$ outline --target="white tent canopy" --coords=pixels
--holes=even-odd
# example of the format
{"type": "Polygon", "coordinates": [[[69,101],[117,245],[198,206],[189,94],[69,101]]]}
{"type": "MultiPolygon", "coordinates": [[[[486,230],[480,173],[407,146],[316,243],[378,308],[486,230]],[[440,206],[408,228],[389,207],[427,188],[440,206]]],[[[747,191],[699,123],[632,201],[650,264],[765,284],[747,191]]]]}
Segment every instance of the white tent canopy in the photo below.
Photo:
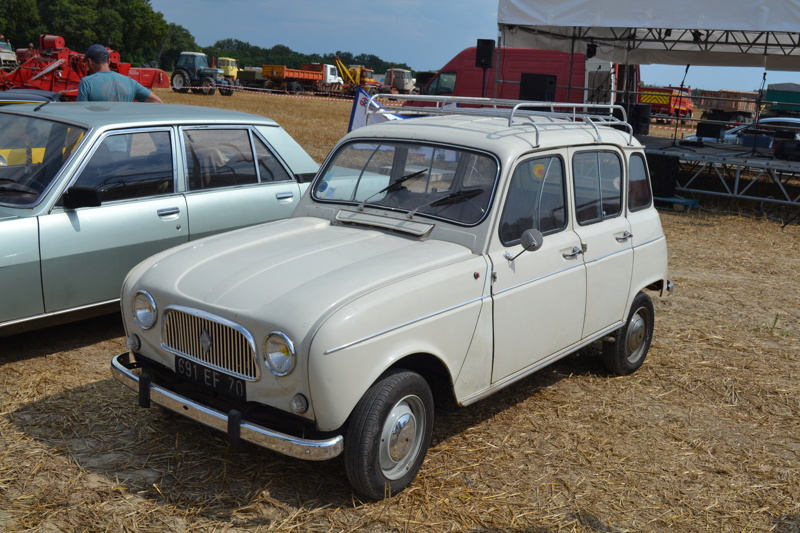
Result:
{"type": "Polygon", "coordinates": [[[800,71],[800,0],[752,0],[748,2],[695,0],[498,0],[498,23],[501,46],[550,49],[573,53],[586,53],[588,47],[595,48],[597,57],[624,64],[652,64],[760,67],[769,70],[800,71]]]}

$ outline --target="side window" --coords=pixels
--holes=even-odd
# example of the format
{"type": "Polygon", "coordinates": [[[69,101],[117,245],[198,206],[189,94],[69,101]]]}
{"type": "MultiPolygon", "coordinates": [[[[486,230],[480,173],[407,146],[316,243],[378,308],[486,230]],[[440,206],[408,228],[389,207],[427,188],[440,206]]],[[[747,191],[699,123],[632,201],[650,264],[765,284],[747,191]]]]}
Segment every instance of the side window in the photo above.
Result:
{"type": "Polygon", "coordinates": [[[434,78],[433,78],[423,93],[429,95],[435,95],[452,94],[455,90],[456,76],[456,72],[447,72],[441,73],[441,72],[434,78]]]}
{"type": "Polygon", "coordinates": [[[610,151],[578,152],[573,158],[573,175],[576,204],[576,219],[579,224],[584,225],[617,216],[621,213],[621,184],[623,179],[621,159],[617,153],[610,151]]]}
{"type": "Polygon", "coordinates": [[[628,210],[635,211],[650,207],[652,200],[652,194],[651,190],[644,158],[641,154],[633,154],[630,159],[629,168],[628,197],[628,210]]]}
{"type": "Polygon", "coordinates": [[[566,221],[566,209],[563,164],[559,157],[552,156],[527,161],[518,165],[512,176],[500,223],[499,234],[501,241],[504,245],[511,245],[518,242],[523,232],[528,229],[537,229],[544,234],[554,233],[564,228],[566,221]]]}
{"type": "Polygon", "coordinates": [[[111,135],[107,136],[99,145],[82,171],[74,186],[92,188],[100,192],[101,202],[147,197],[174,192],[173,158],[169,131],[151,131],[111,135]]]}
{"type": "Polygon", "coordinates": [[[225,129],[188,129],[183,132],[186,153],[187,169],[189,180],[189,190],[203,190],[259,183],[251,146],[249,130],[245,129],[225,129]]]}
{"type": "Polygon", "coordinates": [[[254,142],[256,150],[256,158],[258,165],[258,171],[260,175],[261,182],[285,181],[293,179],[272,152],[259,138],[255,138],[254,142]]]}

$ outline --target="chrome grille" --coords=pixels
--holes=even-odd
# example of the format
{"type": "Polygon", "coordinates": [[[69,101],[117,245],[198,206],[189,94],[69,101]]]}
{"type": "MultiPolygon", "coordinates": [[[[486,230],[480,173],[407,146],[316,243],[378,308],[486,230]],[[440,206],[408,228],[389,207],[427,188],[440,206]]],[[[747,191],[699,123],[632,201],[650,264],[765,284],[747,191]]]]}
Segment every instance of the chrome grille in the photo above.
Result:
{"type": "Polygon", "coordinates": [[[257,380],[260,376],[254,339],[243,327],[219,317],[186,308],[171,307],[166,310],[162,332],[162,344],[164,348],[178,355],[194,359],[202,363],[245,380],[257,380]]]}

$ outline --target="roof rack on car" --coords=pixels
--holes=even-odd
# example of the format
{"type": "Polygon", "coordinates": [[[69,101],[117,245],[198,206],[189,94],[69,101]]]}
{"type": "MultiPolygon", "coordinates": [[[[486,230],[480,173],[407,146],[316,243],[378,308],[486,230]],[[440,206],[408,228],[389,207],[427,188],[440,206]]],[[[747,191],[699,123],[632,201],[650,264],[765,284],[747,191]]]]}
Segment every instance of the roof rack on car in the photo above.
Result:
{"type": "Polygon", "coordinates": [[[608,104],[576,103],[532,101],[486,98],[397,94],[377,94],[372,96],[366,107],[368,114],[388,114],[405,116],[462,115],[501,117],[507,118],[509,127],[524,125],[533,127],[536,133],[536,145],[539,145],[540,128],[549,126],[588,128],[594,130],[597,142],[601,142],[601,133],[600,126],[609,126],[626,131],[629,135],[628,144],[632,144],[633,128],[627,121],[627,114],[624,106],[608,104]],[[394,101],[402,100],[412,102],[400,108],[380,106],[379,99],[394,101]],[[414,102],[431,102],[436,105],[421,106],[414,105],[414,102]]]}

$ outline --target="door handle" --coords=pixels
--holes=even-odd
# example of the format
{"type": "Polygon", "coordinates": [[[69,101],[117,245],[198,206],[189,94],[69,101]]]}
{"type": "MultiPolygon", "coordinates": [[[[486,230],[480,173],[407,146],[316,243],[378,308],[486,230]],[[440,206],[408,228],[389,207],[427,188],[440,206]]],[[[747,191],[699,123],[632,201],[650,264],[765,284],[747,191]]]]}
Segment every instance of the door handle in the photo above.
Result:
{"type": "Polygon", "coordinates": [[[279,192],[275,195],[277,200],[293,199],[293,192],[279,192]]]}
{"type": "Polygon", "coordinates": [[[166,208],[158,209],[156,214],[160,217],[165,217],[173,215],[176,215],[180,213],[180,208],[178,207],[173,207],[169,208],[166,208]]]}
{"type": "Polygon", "coordinates": [[[625,242],[632,238],[632,233],[628,232],[630,231],[625,231],[624,233],[615,237],[616,241],[621,243],[625,242]]]}
{"type": "Polygon", "coordinates": [[[572,252],[566,252],[562,253],[562,257],[566,258],[564,259],[569,259],[574,258],[584,253],[583,249],[575,245],[571,251],[572,252]]]}

